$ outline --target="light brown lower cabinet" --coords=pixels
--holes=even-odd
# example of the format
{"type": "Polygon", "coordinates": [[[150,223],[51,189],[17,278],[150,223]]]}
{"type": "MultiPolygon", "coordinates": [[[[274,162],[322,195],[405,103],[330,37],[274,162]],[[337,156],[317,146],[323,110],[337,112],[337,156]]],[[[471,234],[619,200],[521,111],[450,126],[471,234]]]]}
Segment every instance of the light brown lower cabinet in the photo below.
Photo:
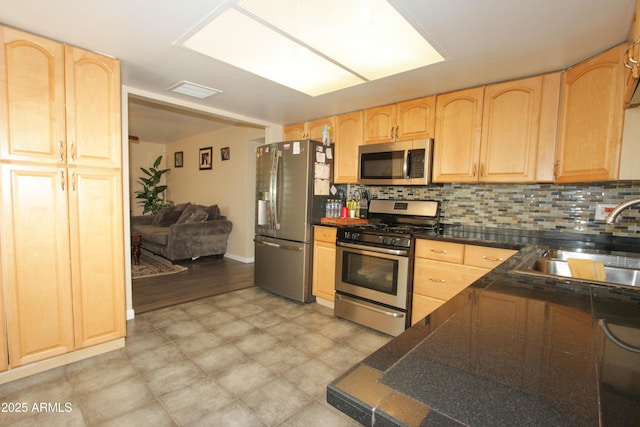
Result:
{"type": "Polygon", "coordinates": [[[444,242],[422,239],[418,239],[416,245],[411,321],[413,325],[445,303],[489,271],[517,252],[517,251],[491,247],[444,242]]]}
{"type": "MultiPolygon", "coordinates": [[[[0,168],[2,182],[0,203],[2,243],[1,269],[6,323],[1,322],[0,341],[6,340],[5,352],[0,363],[1,369],[29,368],[35,362],[41,362],[64,356],[67,364],[74,356],[67,356],[75,351],[121,340],[125,335],[124,254],[121,194],[121,171],[100,168],[62,168],[54,166],[1,164],[0,168]]],[[[17,379],[21,375],[9,371],[10,376],[17,379]]],[[[98,350],[89,350],[86,354],[90,355],[98,350]]],[[[0,383],[7,379],[0,375],[0,383]]]]}
{"type": "Polygon", "coordinates": [[[333,302],[335,293],[335,275],[336,239],[337,229],[333,227],[314,226],[314,233],[313,266],[312,290],[312,294],[317,297],[333,302]]]}

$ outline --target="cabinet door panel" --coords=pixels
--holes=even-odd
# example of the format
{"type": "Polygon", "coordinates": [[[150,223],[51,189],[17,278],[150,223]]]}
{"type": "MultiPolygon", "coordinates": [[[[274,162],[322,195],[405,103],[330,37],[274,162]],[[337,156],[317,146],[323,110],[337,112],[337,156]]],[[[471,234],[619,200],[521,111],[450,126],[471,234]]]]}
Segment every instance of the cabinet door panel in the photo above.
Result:
{"type": "Polygon", "coordinates": [[[482,268],[493,269],[517,252],[518,251],[506,249],[472,245],[465,245],[464,264],[482,268]]]}
{"type": "Polygon", "coordinates": [[[2,238],[3,242],[2,263],[4,271],[10,365],[15,367],[65,353],[74,349],[73,329],[67,194],[66,170],[54,167],[18,166],[4,164],[2,168],[2,238]]]}
{"type": "Polygon", "coordinates": [[[411,316],[411,324],[413,325],[422,319],[445,303],[446,301],[433,298],[414,293],[413,298],[411,316]]]}
{"type": "Polygon", "coordinates": [[[335,243],[328,243],[321,241],[314,242],[313,287],[312,285],[313,295],[330,301],[334,301],[335,289],[335,265],[336,250],[335,243]]]}
{"type": "Polygon", "coordinates": [[[621,63],[625,45],[621,45],[566,71],[563,76],[559,138],[557,154],[556,182],[579,182],[617,179],[618,175],[622,130],[624,68],[621,63]]]}
{"type": "Polygon", "coordinates": [[[452,263],[463,264],[464,256],[465,245],[451,242],[443,242],[425,239],[418,239],[416,242],[415,256],[419,258],[424,258],[439,261],[443,261],[452,263]]]}
{"type": "Polygon", "coordinates": [[[436,105],[436,134],[434,150],[433,171],[433,182],[476,182],[478,178],[478,162],[480,153],[483,99],[483,88],[479,87],[462,91],[445,94],[437,96],[436,105]]]}
{"type": "Polygon", "coordinates": [[[487,86],[484,93],[484,98],[480,180],[487,182],[531,182],[535,181],[537,147],[540,116],[542,85],[542,76],[487,86]]]}
{"type": "Polygon", "coordinates": [[[454,296],[467,287],[476,280],[485,274],[489,270],[469,266],[465,266],[436,261],[432,261],[418,258],[415,260],[414,273],[414,293],[446,301],[454,296]]]}
{"type": "Polygon", "coordinates": [[[306,123],[299,123],[301,124],[296,124],[285,126],[283,130],[283,141],[289,141],[306,139],[308,135],[306,123]]]}
{"type": "Polygon", "coordinates": [[[120,69],[120,61],[66,45],[66,91],[67,113],[67,139],[68,163],[73,164],[91,166],[120,168],[122,139],[121,130],[120,69]]]}
{"type": "Polygon", "coordinates": [[[338,116],[336,120],[336,132],[334,168],[334,182],[339,183],[357,183],[358,163],[358,147],[362,145],[363,131],[363,114],[361,110],[357,112],[349,113],[338,116]]]}
{"type": "Polygon", "coordinates": [[[367,109],[364,112],[364,144],[373,144],[393,141],[396,122],[396,104],[395,104],[367,109]]]}
{"type": "Polygon", "coordinates": [[[434,137],[435,111],[435,95],[429,97],[403,102],[397,104],[397,121],[398,131],[396,137],[397,140],[407,140],[434,137]]]}
{"type": "Polygon", "coordinates": [[[125,331],[124,283],[123,226],[121,198],[122,190],[120,171],[70,169],[70,207],[71,237],[75,337],[76,347],[81,348],[122,337],[125,331]]]}
{"type": "Polygon", "coordinates": [[[329,117],[311,121],[307,123],[308,131],[308,135],[309,139],[318,141],[322,141],[323,134],[325,125],[329,126],[329,131],[332,138],[332,142],[334,142],[335,136],[335,116],[329,117]]]}
{"type": "Polygon", "coordinates": [[[65,121],[64,66],[64,45],[27,33],[0,26],[0,37],[4,51],[0,55],[0,149],[2,158],[6,160],[21,160],[60,164],[64,159],[65,121]]]}

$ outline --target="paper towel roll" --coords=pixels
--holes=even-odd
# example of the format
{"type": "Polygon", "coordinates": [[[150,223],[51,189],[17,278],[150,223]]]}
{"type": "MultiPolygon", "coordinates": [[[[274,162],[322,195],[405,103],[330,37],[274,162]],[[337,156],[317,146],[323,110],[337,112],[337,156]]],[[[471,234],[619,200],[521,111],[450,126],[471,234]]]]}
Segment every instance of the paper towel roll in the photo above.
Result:
{"type": "Polygon", "coordinates": [[[258,200],[258,214],[257,212],[258,217],[257,221],[258,225],[268,225],[268,205],[269,201],[267,200],[258,200]]]}

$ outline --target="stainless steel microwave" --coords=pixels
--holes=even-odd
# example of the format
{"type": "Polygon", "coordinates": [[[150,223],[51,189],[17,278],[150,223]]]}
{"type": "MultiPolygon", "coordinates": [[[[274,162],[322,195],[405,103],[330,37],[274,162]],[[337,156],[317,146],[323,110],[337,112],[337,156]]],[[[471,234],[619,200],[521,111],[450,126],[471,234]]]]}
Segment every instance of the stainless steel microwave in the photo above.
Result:
{"type": "Polygon", "coordinates": [[[420,139],[422,140],[404,141],[359,146],[358,183],[372,185],[428,185],[431,181],[431,173],[433,154],[433,139],[420,139]]]}

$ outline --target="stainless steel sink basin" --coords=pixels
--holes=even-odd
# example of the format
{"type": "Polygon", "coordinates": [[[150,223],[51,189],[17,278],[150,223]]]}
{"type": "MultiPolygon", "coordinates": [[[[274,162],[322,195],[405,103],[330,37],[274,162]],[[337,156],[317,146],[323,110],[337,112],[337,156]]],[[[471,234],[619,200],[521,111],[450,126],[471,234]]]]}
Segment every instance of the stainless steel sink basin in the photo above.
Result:
{"type": "MultiPolygon", "coordinates": [[[[602,283],[636,287],[640,287],[640,258],[633,257],[622,255],[614,255],[583,252],[578,252],[562,250],[540,250],[533,255],[528,257],[518,266],[513,270],[517,272],[552,277],[559,277],[577,280],[585,280],[573,277],[567,260],[573,258],[603,262],[606,278],[602,283]]],[[[600,281],[590,279],[588,281],[598,282],[600,281]]]]}

